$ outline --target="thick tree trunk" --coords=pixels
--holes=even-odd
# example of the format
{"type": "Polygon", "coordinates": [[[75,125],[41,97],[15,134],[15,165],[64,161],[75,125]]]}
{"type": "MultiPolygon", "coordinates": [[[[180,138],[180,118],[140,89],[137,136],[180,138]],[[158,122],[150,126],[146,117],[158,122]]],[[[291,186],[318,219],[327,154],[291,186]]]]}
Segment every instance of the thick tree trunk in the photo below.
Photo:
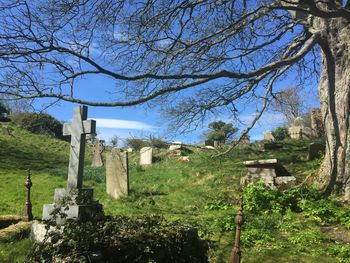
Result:
{"type": "Polygon", "coordinates": [[[326,194],[334,192],[343,196],[346,202],[350,202],[350,146],[349,142],[350,130],[349,126],[350,80],[350,27],[348,22],[340,18],[318,21],[317,27],[323,32],[320,43],[323,61],[321,78],[319,84],[319,92],[322,114],[325,126],[326,148],[325,160],[321,167],[318,178],[319,182],[324,189],[326,194]]]}

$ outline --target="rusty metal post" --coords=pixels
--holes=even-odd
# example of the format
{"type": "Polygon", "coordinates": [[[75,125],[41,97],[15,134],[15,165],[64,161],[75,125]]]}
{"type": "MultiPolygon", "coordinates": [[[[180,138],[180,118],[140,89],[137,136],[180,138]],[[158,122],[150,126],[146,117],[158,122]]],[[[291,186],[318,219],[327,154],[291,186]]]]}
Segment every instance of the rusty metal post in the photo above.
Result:
{"type": "Polygon", "coordinates": [[[237,214],[235,218],[236,229],[235,236],[235,243],[232,252],[232,258],[231,262],[234,263],[240,263],[241,261],[240,239],[241,230],[241,226],[242,226],[244,222],[243,213],[243,197],[241,197],[239,202],[240,206],[237,214]]]}
{"type": "Polygon", "coordinates": [[[32,186],[31,177],[31,173],[30,169],[28,169],[28,173],[26,181],[24,185],[26,187],[27,191],[27,196],[25,205],[23,221],[32,221],[33,219],[32,209],[32,205],[30,199],[30,190],[32,186]]]}

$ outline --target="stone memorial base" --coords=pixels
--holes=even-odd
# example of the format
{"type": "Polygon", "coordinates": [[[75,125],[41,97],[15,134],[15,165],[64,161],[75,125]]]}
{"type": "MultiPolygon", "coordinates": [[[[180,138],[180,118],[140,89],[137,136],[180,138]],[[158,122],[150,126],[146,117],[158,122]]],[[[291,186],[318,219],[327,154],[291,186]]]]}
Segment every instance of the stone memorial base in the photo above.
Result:
{"type": "Polygon", "coordinates": [[[265,160],[259,160],[245,161],[244,164],[248,170],[248,175],[241,178],[241,186],[246,186],[251,183],[259,181],[263,181],[265,185],[273,189],[279,188],[277,189],[287,188],[292,186],[296,183],[296,178],[289,173],[278,161],[277,159],[269,159],[265,160]]]}
{"type": "Polygon", "coordinates": [[[103,212],[102,205],[93,200],[93,189],[74,189],[68,190],[63,188],[55,189],[54,200],[54,204],[45,204],[43,207],[43,211],[42,222],[38,221],[34,222],[32,226],[31,232],[31,236],[32,240],[39,242],[43,241],[47,231],[45,227],[46,227],[45,220],[49,220],[58,225],[63,224],[66,219],[73,219],[81,221],[97,220],[103,217],[103,212]]]}
{"type": "Polygon", "coordinates": [[[102,205],[97,202],[93,200],[93,189],[75,189],[67,190],[63,188],[55,189],[54,200],[54,204],[45,204],[43,207],[43,220],[51,220],[54,216],[57,224],[63,223],[65,219],[69,219],[71,218],[79,220],[92,220],[103,215],[102,209],[102,205]],[[61,216],[62,213],[65,216],[61,216]]]}

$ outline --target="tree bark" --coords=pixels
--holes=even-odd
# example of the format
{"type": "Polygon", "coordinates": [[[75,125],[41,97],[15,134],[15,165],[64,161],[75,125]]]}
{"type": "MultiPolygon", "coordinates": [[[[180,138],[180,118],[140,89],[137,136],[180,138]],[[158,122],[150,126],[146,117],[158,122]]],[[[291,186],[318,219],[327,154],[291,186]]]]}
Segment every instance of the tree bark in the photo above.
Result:
{"type": "Polygon", "coordinates": [[[319,19],[314,25],[322,32],[321,39],[319,43],[322,51],[322,71],[319,84],[319,93],[322,115],[325,127],[326,149],[325,158],[318,175],[318,181],[327,195],[334,193],[340,194],[344,199],[344,201],[350,202],[350,176],[349,172],[350,160],[350,148],[349,141],[350,131],[349,127],[350,79],[350,28],[349,23],[344,19],[338,17],[333,19],[319,19]]]}

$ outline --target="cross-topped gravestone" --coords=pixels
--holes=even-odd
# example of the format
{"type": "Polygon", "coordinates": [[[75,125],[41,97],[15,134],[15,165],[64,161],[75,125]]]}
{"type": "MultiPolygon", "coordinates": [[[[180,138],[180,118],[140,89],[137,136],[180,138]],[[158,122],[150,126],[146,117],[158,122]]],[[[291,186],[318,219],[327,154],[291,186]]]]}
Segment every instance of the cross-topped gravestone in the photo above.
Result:
{"type": "Polygon", "coordinates": [[[68,218],[80,220],[93,220],[103,215],[102,209],[102,205],[93,199],[93,189],[82,188],[83,178],[85,143],[86,134],[94,133],[96,128],[96,123],[92,120],[87,121],[87,106],[80,106],[74,108],[73,120],[71,124],[65,124],[63,128],[63,135],[71,135],[70,154],[67,189],[61,188],[56,188],[54,195],[54,204],[45,204],[43,208],[43,220],[49,220],[54,219],[59,224],[63,223],[68,218]],[[60,213],[55,215],[56,211],[60,211],[60,213]],[[65,214],[64,218],[60,214],[65,214]]]}
{"type": "Polygon", "coordinates": [[[66,136],[71,135],[70,154],[68,174],[68,189],[81,188],[83,179],[84,158],[85,152],[85,144],[86,134],[92,134],[96,132],[96,122],[93,120],[87,120],[87,107],[85,106],[74,107],[73,119],[72,123],[64,124],[63,129],[63,135],[66,136]]]}

